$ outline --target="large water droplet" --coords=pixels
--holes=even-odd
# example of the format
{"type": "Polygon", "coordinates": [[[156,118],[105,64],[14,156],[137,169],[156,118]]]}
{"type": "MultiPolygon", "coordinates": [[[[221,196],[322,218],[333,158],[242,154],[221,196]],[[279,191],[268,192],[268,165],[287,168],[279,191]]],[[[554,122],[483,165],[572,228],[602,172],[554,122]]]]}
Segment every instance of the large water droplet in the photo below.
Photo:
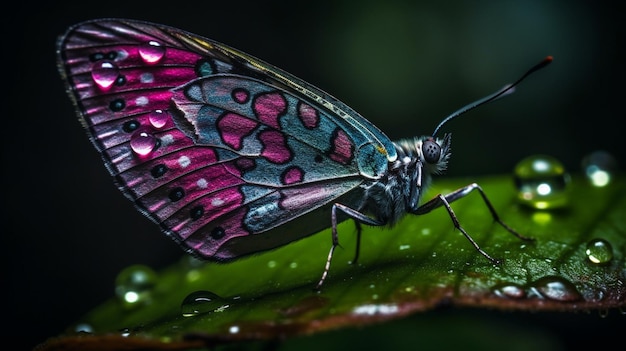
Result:
{"type": "Polygon", "coordinates": [[[143,265],[134,265],[126,268],[121,271],[116,278],[115,283],[115,292],[118,297],[126,307],[132,307],[147,302],[151,299],[151,292],[157,281],[157,275],[151,268],[143,265]]]}
{"type": "Polygon", "coordinates": [[[162,110],[156,110],[149,113],[148,118],[152,126],[156,128],[157,129],[159,129],[166,125],[167,121],[169,120],[170,116],[169,112],[162,110]]]}
{"type": "Polygon", "coordinates": [[[138,130],[131,136],[130,141],[130,145],[133,151],[137,154],[141,156],[145,156],[149,154],[156,148],[158,140],[154,135],[150,133],[145,130],[138,130]]]}
{"type": "Polygon", "coordinates": [[[536,155],[525,158],[517,164],[514,170],[514,179],[518,192],[518,198],[521,203],[536,209],[552,209],[566,206],[568,199],[567,189],[570,179],[569,175],[560,161],[550,156],[542,155],[536,155]]]}
{"type": "Polygon", "coordinates": [[[139,53],[143,61],[149,64],[155,63],[161,60],[165,53],[165,47],[159,43],[155,41],[149,41],[139,47],[139,53]]]}
{"type": "Polygon", "coordinates": [[[183,301],[181,305],[181,312],[184,317],[189,317],[201,314],[209,313],[214,311],[221,307],[224,308],[224,299],[209,291],[205,291],[196,291],[189,294],[183,301]]]}
{"type": "Polygon", "coordinates": [[[617,161],[612,155],[605,151],[595,151],[584,157],[581,163],[582,164],[582,168],[587,178],[593,186],[602,187],[610,184],[612,178],[617,168],[617,161]]]}
{"type": "Polygon", "coordinates": [[[611,244],[605,240],[601,239],[592,239],[588,244],[585,252],[589,261],[595,264],[602,265],[610,262],[613,258],[613,250],[611,244]]]}
{"type": "Polygon", "coordinates": [[[115,64],[108,61],[103,61],[97,62],[92,66],[91,74],[93,79],[97,86],[103,90],[107,90],[114,84],[117,79],[119,75],[119,69],[115,64]]]}
{"type": "Polygon", "coordinates": [[[538,279],[529,286],[542,297],[553,300],[565,302],[571,302],[583,299],[581,295],[573,284],[565,279],[557,276],[546,276],[538,279]]]}

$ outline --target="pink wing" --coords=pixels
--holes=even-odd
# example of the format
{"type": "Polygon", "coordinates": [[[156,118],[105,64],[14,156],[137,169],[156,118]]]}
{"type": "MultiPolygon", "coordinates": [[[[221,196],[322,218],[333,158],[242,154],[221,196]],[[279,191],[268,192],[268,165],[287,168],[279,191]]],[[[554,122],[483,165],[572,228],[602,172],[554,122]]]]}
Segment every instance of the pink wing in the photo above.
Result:
{"type": "MultiPolygon", "coordinates": [[[[357,120],[337,117],[331,110],[288,87],[293,82],[315,89],[277,69],[221,44],[173,28],[128,20],[96,20],[74,26],[58,41],[59,65],[82,121],[122,192],[135,203],[139,210],[161,226],[164,231],[188,251],[204,258],[227,260],[286,244],[330,225],[329,216],[317,219],[310,214],[345,194],[352,194],[364,182],[386,170],[384,148],[372,134],[381,133],[356,115],[357,120]],[[370,162],[366,178],[358,157],[359,151],[370,162]],[[296,227],[305,217],[316,225],[296,227]],[[277,77],[281,75],[293,80],[281,82],[277,77]]],[[[345,204],[358,207],[358,196],[347,196],[345,204]]]]}

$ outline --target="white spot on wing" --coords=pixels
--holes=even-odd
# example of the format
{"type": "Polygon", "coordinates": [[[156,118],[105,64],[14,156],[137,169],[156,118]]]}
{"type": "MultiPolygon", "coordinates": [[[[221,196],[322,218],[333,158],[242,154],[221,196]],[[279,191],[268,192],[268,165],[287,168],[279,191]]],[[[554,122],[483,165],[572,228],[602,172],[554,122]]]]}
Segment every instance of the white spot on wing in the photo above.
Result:
{"type": "Polygon", "coordinates": [[[163,146],[167,146],[173,143],[174,141],[174,137],[170,134],[166,134],[160,138],[162,148],[163,146]]]}
{"type": "Polygon", "coordinates": [[[199,178],[196,183],[198,187],[203,189],[207,188],[208,184],[207,180],[203,178],[199,178]]]}
{"type": "Polygon", "coordinates": [[[152,83],[154,82],[154,78],[153,74],[149,73],[144,73],[140,75],[140,81],[143,83],[152,83]]]}
{"type": "Polygon", "coordinates": [[[191,164],[191,160],[186,156],[181,156],[178,160],[178,164],[183,168],[185,168],[191,164]]]}
{"type": "Polygon", "coordinates": [[[135,104],[138,106],[145,106],[149,103],[149,99],[145,96],[140,96],[135,99],[135,104]]]}

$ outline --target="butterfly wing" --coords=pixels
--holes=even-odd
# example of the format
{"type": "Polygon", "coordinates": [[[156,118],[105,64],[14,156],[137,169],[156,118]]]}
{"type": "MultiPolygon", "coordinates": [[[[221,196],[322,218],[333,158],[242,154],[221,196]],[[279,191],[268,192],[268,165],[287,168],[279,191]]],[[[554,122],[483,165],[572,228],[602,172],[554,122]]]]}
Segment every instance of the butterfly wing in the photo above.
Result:
{"type": "Polygon", "coordinates": [[[174,28],[137,21],[107,19],[85,22],[71,28],[58,42],[59,68],[84,126],[122,192],[143,212],[189,252],[207,259],[226,260],[279,246],[315,232],[323,226],[322,221],[311,216],[314,211],[342,197],[350,205],[357,206],[359,188],[364,182],[373,181],[386,172],[388,162],[395,159],[395,149],[389,139],[368,121],[332,97],[281,70],[227,46],[174,28]],[[295,225],[305,219],[315,221],[318,225],[299,227],[295,225]]]}

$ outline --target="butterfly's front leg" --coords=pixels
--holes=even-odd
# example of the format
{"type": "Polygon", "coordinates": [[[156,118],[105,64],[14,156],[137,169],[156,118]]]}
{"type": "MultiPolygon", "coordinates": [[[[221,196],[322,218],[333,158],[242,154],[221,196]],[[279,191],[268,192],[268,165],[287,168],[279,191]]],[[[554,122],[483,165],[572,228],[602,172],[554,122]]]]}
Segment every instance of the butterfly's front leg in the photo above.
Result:
{"type": "Polygon", "coordinates": [[[494,220],[512,234],[520,239],[530,241],[534,240],[534,238],[527,237],[520,234],[513,229],[501,220],[499,216],[483,190],[478,184],[473,183],[456,190],[446,195],[439,194],[434,198],[423,204],[412,213],[418,215],[425,214],[444,205],[453,223],[455,228],[459,230],[482,255],[494,263],[500,263],[500,260],[493,258],[483,250],[480,247],[461,225],[456,215],[450,205],[453,202],[464,197],[469,194],[474,190],[478,190],[485,204],[489,210],[494,220]]]}
{"type": "Polygon", "coordinates": [[[361,223],[376,226],[381,226],[386,224],[385,222],[374,219],[354,209],[339,203],[332,204],[331,213],[332,235],[332,245],[329,252],[323,273],[318,283],[314,289],[315,291],[319,291],[325,280],[330,269],[331,262],[335,249],[339,244],[337,228],[338,223],[337,214],[337,210],[341,211],[352,219],[354,219],[357,225],[358,236],[357,241],[357,251],[353,262],[355,262],[358,257],[358,248],[360,237],[361,223]]]}

